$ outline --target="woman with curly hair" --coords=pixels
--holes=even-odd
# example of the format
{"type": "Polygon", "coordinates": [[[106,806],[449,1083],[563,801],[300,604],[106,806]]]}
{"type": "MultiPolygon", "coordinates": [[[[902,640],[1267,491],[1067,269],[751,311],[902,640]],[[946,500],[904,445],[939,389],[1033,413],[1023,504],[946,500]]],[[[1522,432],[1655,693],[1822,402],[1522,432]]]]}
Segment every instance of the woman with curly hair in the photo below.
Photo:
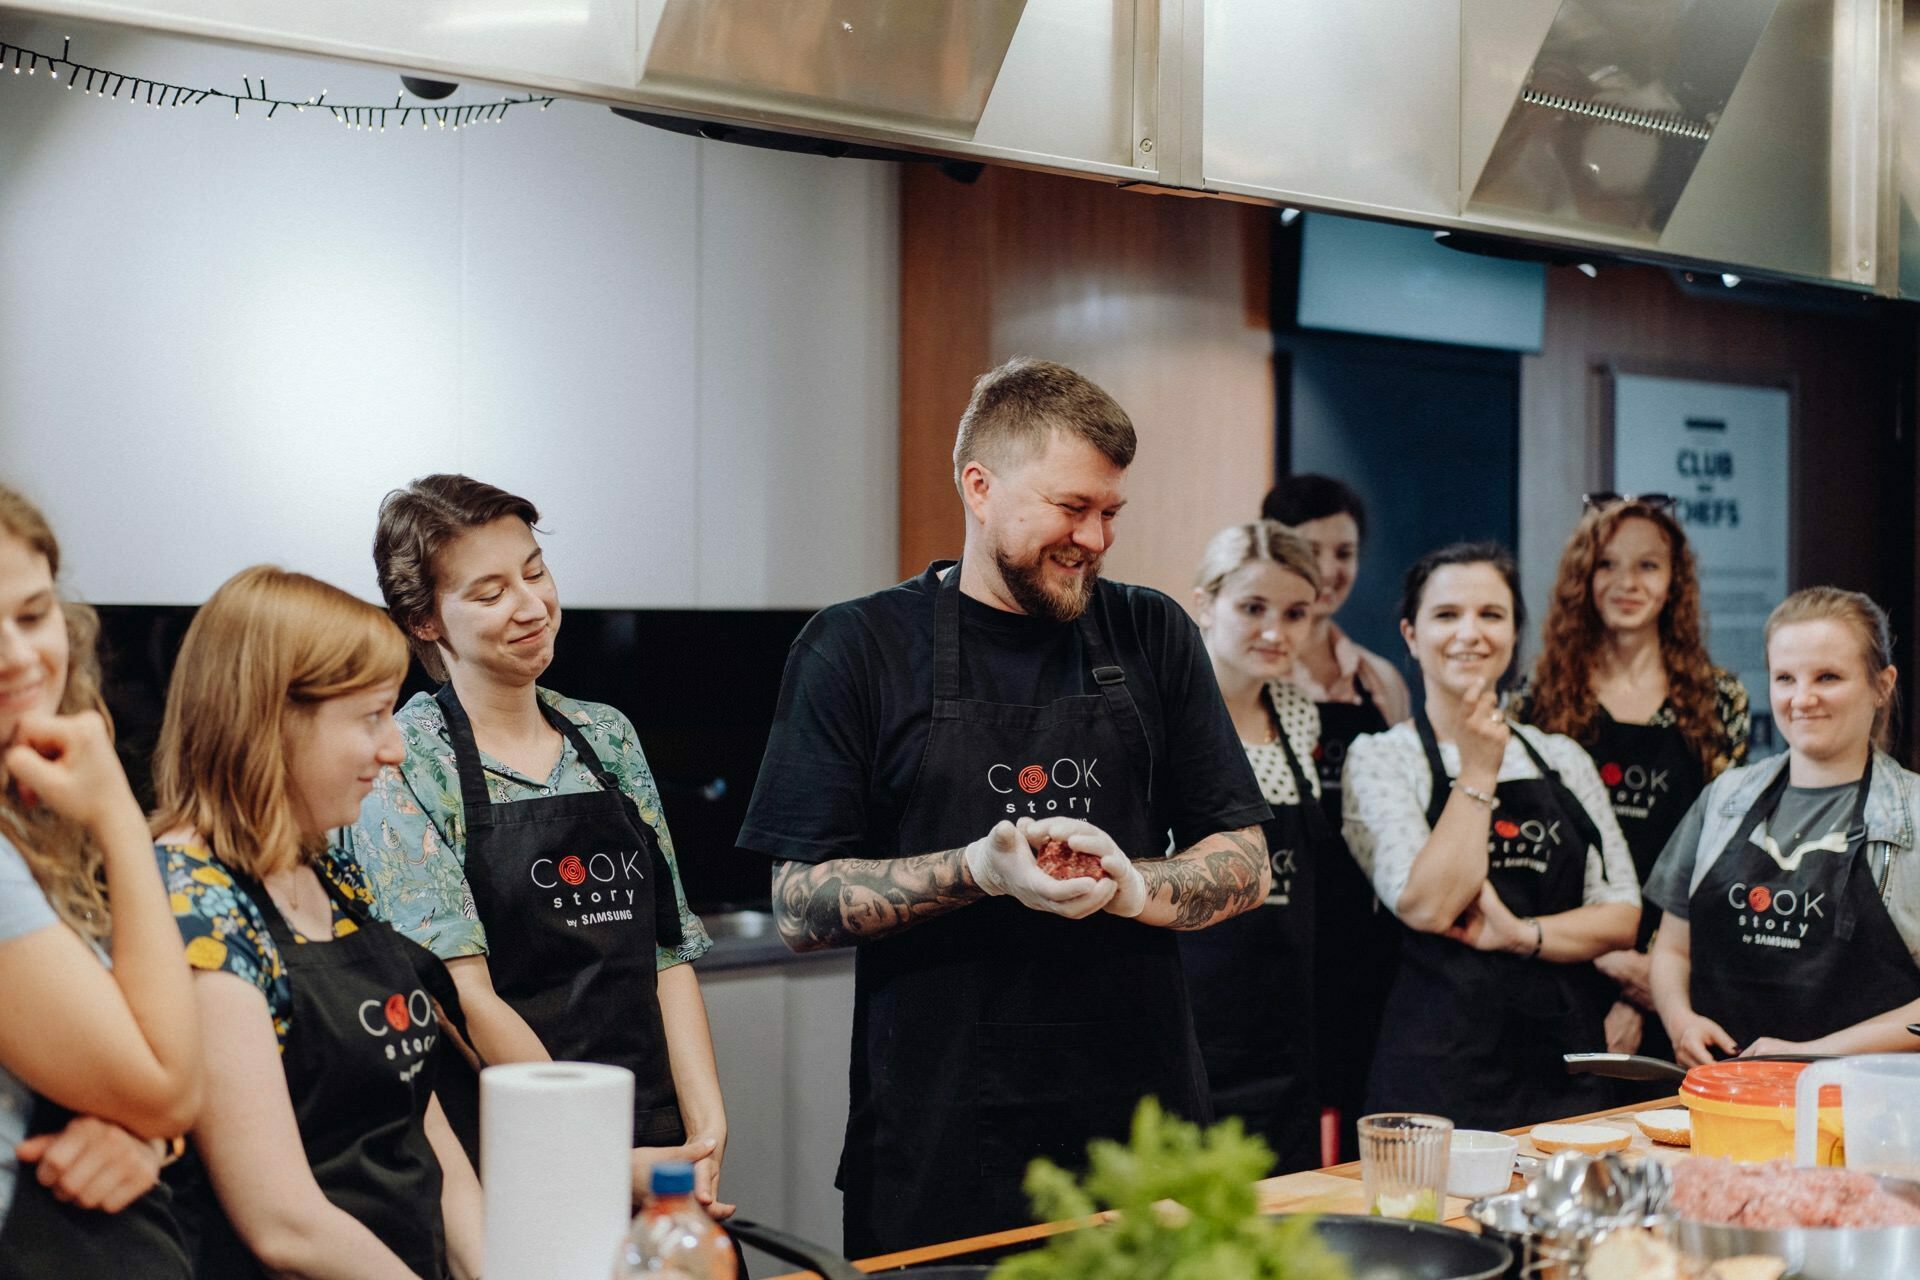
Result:
{"type": "MultiPolygon", "coordinates": [[[[1736,676],[1712,665],[1704,645],[1697,564],[1668,499],[1655,495],[1624,497],[1593,494],[1562,555],[1532,680],[1511,708],[1515,718],[1580,741],[1594,759],[1643,884],[1687,809],[1708,783],[1747,754],[1749,721],[1747,692],[1736,676]]],[[[1661,913],[1646,908],[1634,948],[1601,956],[1595,964],[1620,990],[1606,1022],[1610,1050],[1670,1055],[1659,1021],[1653,1019],[1647,950],[1661,913]]]]}
{"type": "Polygon", "coordinates": [[[165,1194],[155,1186],[169,1143],[193,1124],[201,1094],[200,1048],[188,973],[138,805],[116,758],[99,691],[95,616],[87,607],[60,598],[60,549],[42,514],[19,493],[0,486],[0,813],[0,1224],[0,1278],[58,1275],[75,1280],[133,1275],[184,1280],[190,1271],[165,1194]]]}

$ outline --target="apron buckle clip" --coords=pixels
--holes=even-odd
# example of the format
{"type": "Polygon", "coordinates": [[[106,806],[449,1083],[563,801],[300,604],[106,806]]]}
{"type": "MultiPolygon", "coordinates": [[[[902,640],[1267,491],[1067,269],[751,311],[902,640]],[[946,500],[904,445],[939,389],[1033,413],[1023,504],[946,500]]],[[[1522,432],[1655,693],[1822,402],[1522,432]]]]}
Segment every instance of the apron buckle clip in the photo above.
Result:
{"type": "Polygon", "coordinates": [[[1126,678],[1124,670],[1117,666],[1101,666],[1093,668],[1091,673],[1096,683],[1103,686],[1124,683],[1126,678]]]}

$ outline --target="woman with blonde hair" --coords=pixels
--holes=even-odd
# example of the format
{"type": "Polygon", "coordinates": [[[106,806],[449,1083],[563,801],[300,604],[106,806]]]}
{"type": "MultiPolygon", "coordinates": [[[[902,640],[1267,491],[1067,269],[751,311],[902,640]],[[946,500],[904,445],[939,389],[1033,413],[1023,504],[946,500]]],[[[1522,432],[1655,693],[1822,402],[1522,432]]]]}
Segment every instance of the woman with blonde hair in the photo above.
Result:
{"type": "Polygon", "coordinates": [[[1319,1166],[1321,1160],[1314,1050],[1314,886],[1324,864],[1347,853],[1319,806],[1318,778],[1311,767],[1320,729],[1313,698],[1286,681],[1312,622],[1311,608],[1320,587],[1314,553],[1304,538],[1272,520],[1224,528],[1207,544],[1191,600],[1222,695],[1273,816],[1262,825],[1273,870],[1272,888],[1263,906],[1179,939],[1214,1113],[1238,1116],[1274,1148],[1280,1172],[1319,1166]]]}
{"type": "MultiPolygon", "coordinates": [[[[1748,693],[1737,677],[1711,664],[1704,642],[1698,573],[1693,553],[1665,495],[1591,494],[1562,555],[1532,680],[1509,707],[1515,719],[1579,741],[1593,757],[1643,884],[1689,806],[1709,782],[1746,756],[1749,729],[1748,693]]],[[[1600,956],[1595,965],[1619,990],[1607,1018],[1608,1048],[1666,1058],[1671,1048],[1651,1010],[1647,947],[1661,920],[1658,910],[1643,910],[1635,947],[1600,956]]]]}
{"type": "Polygon", "coordinates": [[[100,694],[93,613],[59,594],[60,547],[41,513],[22,495],[0,485],[0,846],[0,1221],[0,1278],[58,1275],[74,1280],[126,1275],[184,1278],[189,1272],[164,1192],[154,1190],[168,1145],[191,1125],[201,1096],[200,1064],[189,987],[140,811],[115,756],[100,694]]]}
{"type": "Polygon", "coordinates": [[[371,897],[359,866],[328,848],[329,831],[352,824],[379,771],[401,759],[400,736],[391,713],[408,661],[404,640],[380,610],[313,578],[262,565],[240,572],[196,613],[176,662],[155,757],[156,843],[190,966],[208,1061],[209,1102],[193,1132],[193,1152],[171,1175],[199,1275],[402,1278],[478,1275],[480,1247],[478,1182],[433,1099],[437,1045],[458,1029],[456,996],[440,962],[369,915],[371,897]]]}
{"type": "Polygon", "coordinates": [[[1645,892],[1667,915],[1652,948],[1652,992],[1682,1065],[1700,1065],[1722,1052],[1851,1054],[1908,1050],[1919,1044],[1905,1027],[1920,1018],[1920,868],[1912,843],[1920,821],[1920,777],[1902,767],[1885,751],[1897,680],[1887,616],[1870,598],[1855,592],[1816,586],[1792,594],[1772,612],[1765,629],[1771,711],[1790,749],[1783,755],[1723,773],[1694,802],[1657,863],[1645,892]]]}

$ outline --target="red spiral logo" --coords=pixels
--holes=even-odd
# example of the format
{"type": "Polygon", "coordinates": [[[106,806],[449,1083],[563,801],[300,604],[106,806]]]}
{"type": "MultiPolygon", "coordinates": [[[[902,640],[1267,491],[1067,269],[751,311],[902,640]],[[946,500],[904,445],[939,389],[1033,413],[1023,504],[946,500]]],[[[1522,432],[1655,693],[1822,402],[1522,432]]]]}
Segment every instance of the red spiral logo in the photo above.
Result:
{"type": "Polygon", "coordinates": [[[1624,772],[1617,763],[1608,762],[1599,769],[1599,774],[1603,782],[1609,786],[1617,786],[1624,777],[1624,772]]]}
{"type": "Polygon", "coordinates": [[[409,1014],[406,996],[399,994],[394,994],[388,998],[384,1005],[383,1011],[386,1022],[396,1031],[403,1032],[409,1027],[409,1014]]]}
{"type": "Polygon", "coordinates": [[[1027,766],[1021,770],[1018,776],[1018,784],[1022,790],[1030,794],[1037,793],[1048,784],[1048,776],[1044,768],[1036,764],[1027,766]]]}
{"type": "Polygon", "coordinates": [[[559,876],[570,885],[579,885],[587,879],[587,872],[580,858],[570,855],[560,861],[557,868],[559,876]]]}
{"type": "Polygon", "coordinates": [[[1494,824],[1494,830],[1502,839],[1512,839],[1520,834],[1520,826],[1508,820],[1500,820],[1494,824]]]}
{"type": "Polygon", "coordinates": [[[1748,905],[1754,912],[1765,912],[1771,904],[1773,895],[1766,886],[1756,886],[1748,893],[1748,905]]]}

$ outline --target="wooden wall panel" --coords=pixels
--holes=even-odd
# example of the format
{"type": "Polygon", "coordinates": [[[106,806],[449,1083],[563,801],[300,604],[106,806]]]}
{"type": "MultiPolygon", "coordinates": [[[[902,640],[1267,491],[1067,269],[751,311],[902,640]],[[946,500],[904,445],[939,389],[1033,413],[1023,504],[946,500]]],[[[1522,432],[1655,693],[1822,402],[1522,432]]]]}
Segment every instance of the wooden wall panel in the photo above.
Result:
{"type": "Polygon", "coordinates": [[[963,536],[961,509],[950,478],[954,431],[975,376],[1006,358],[1029,355],[1065,362],[1103,386],[1130,412],[1142,443],[1129,479],[1130,501],[1104,572],[1112,578],[1158,587],[1183,599],[1204,541],[1222,525],[1254,516],[1273,473],[1273,381],[1268,311],[1269,210],[1229,202],[1148,195],[1075,179],[990,167],[973,186],[961,186],[927,168],[910,166],[902,176],[901,575],[917,573],[933,558],[957,556],[963,536]]]}

